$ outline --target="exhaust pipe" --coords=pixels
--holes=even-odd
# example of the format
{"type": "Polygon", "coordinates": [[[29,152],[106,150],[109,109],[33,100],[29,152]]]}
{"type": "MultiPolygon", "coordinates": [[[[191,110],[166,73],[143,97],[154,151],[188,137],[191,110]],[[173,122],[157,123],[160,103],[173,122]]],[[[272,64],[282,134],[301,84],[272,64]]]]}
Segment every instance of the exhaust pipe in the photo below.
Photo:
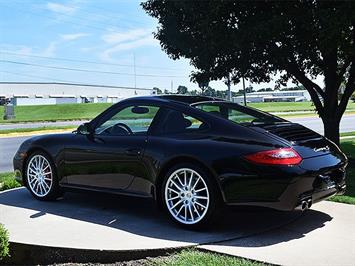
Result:
{"type": "Polygon", "coordinates": [[[297,210],[304,211],[310,208],[311,207],[313,202],[312,201],[312,197],[305,197],[299,201],[299,203],[295,209],[297,210]]]}
{"type": "Polygon", "coordinates": [[[302,200],[301,206],[301,210],[304,211],[308,209],[308,202],[304,200],[303,202],[302,200]]]}

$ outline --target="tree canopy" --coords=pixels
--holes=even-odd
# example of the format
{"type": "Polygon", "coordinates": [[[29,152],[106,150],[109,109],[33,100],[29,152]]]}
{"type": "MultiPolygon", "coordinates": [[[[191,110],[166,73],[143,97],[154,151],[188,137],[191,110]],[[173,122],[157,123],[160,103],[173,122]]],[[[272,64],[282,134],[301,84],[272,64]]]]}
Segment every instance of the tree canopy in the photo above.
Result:
{"type": "Polygon", "coordinates": [[[233,83],[239,82],[240,78],[244,77],[253,82],[268,82],[278,73],[282,75],[277,82],[284,85],[289,79],[302,84],[309,92],[325,127],[325,135],[334,141],[339,143],[339,123],[350,97],[355,89],[355,1],[332,1],[310,0],[286,1],[231,1],[221,0],[187,1],[150,0],[142,4],[148,14],[158,19],[159,25],[155,36],[159,41],[164,51],[173,59],[188,58],[197,71],[193,72],[191,78],[197,82],[222,79],[229,74],[233,83]],[[319,86],[313,80],[318,76],[324,76],[324,86],[319,86]]]}

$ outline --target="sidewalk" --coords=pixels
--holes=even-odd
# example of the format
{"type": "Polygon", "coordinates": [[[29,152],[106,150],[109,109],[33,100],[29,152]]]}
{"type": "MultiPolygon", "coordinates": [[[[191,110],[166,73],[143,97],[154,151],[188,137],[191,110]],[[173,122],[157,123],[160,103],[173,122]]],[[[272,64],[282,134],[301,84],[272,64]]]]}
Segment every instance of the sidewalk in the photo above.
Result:
{"type": "Polygon", "coordinates": [[[222,242],[212,245],[201,245],[200,249],[226,254],[279,265],[314,265],[318,266],[331,265],[351,266],[355,265],[355,206],[344,204],[325,201],[314,205],[311,210],[305,212],[303,216],[296,221],[281,228],[257,235],[245,238],[222,242]],[[320,227],[320,221],[324,222],[320,227]]]}

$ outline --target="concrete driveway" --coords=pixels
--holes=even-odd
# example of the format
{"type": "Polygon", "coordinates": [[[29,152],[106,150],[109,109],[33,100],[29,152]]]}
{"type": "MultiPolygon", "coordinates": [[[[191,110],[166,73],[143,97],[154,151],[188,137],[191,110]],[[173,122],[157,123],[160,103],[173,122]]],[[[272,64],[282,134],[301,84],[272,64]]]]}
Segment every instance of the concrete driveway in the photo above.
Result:
{"type": "MultiPolygon", "coordinates": [[[[111,253],[130,254],[135,251],[150,257],[158,250],[162,251],[184,247],[197,246],[204,249],[245,257],[266,262],[287,265],[354,265],[355,257],[355,206],[326,202],[314,205],[313,209],[305,213],[295,212],[290,213],[273,211],[264,209],[254,210],[228,210],[216,225],[211,229],[198,232],[184,230],[172,223],[167,217],[157,210],[154,204],[150,200],[100,194],[81,194],[67,193],[64,198],[54,202],[41,202],[33,199],[27,190],[21,188],[0,193],[0,221],[9,229],[11,242],[56,248],[55,254],[58,254],[57,248],[68,248],[76,251],[71,258],[74,262],[82,250],[107,251],[111,253]]],[[[42,256],[46,250],[41,250],[42,256]]],[[[32,261],[37,264],[41,261],[32,261]]]]}
{"type": "Polygon", "coordinates": [[[222,242],[216,244],[199,246],[201,249],[242,257],[279,265],[321,266],[326,265],[333,266],[337,265],[346,266],[351,266],[355,265],[355,206],[345,204],[329,202],[325,201],[314,205],[311,210],[307,211],[298,219],[286,225],[274,230],[253,236],[222,242]]]}

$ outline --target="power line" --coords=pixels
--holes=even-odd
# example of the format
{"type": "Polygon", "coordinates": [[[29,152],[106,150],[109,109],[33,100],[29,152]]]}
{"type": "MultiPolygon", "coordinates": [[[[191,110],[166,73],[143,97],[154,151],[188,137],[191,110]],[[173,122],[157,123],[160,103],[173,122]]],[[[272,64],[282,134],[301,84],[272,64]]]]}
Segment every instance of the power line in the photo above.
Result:
{"type": "MultiPolygon", "coordinates": [[[[59,61],[64,61],[73,62],[84,63],[100,65],[116,66],[133,68],[135,66],[133,65],[125,64],[111,63],[107,63],[97,62],[93,61],[76,59],[72,59],[57,57],[51,57],[35,55],[23,54],[19,53],[9,52],[0,51],[0,55],[2,54],[20,56],[35,58],[52,60],[59,61]]],[[[175,71],[177,70],[181,70],[182,72],[182,69],[168,68],[159,67],[151,66],[142,66],[136,65],[136,68],[147,69],[167,70],[175,71]]]]}
{"type": "MultiPolygon", "coordinates": [[[[63,67],[46,65],[36,64],[17,61],[5,60],[0,60],[0,62],[14,64],[21,65],[38,67],[42,68],[53,69],[62,70],[73,71],[90,73],[111,74],[115,75],[134,76],[135,76],[135,74],[129,73],[118,72],[106,71],[93,70],[89,69],[75,68],[63,67]]],[[[185,78],[185,76],[165,75],[144,74],[136,74],[136,77],[137,76],[148,77],[169,78],[185,78]]]]}
{"type": "MultiPolygon", "coordinates": [[[[24,76],[38,79],[42,79],[42,80],[55,82],[55,81],[68,84],[80,85],[89,86],[109,87],[113,87],[128,88],[133,89],[133,88],[128,86],[112,85],[93,84],[89,84],[81,82],[76,81],[72,81],[47,77],[35,75],[31,75],[27,74],[13,72],[0,70],[0,73],[4,73],[13,75],[21,77],[24,76]]],[[[146,88],[137,88],[140,89],[145,89],[146,91],[146,88]]]]}
{"type": "Polygon", "coordinates": [[[48,77],[41,76],[35,75],[31,75],[22,73],[18,73],[14,72],[0,70],[0,72],[9,74],[17,76],[24,76],[34,78],[36,78],[49,81],[56,81],[70,83],[76,83],[73,81],[71,81],[59,79],[48,77]]]}

